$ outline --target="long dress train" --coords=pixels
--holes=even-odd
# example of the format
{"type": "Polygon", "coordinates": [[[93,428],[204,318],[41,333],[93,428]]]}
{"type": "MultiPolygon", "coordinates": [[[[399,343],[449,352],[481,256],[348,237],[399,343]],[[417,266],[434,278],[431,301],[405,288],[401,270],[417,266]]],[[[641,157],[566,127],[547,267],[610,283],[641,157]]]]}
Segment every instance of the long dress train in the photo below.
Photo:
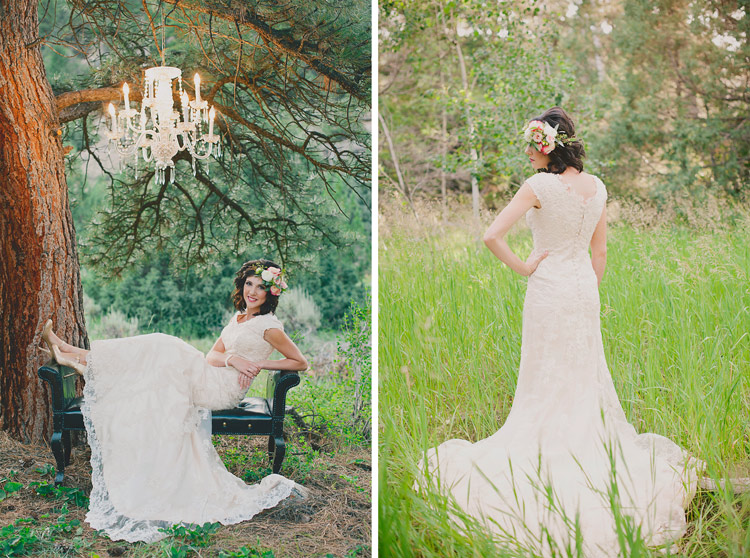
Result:
{"type": "Polygon", "coordinates": [[[597,281],[587,249],[608,197],[603,183],[596,177],[596,193],[586,200],[570,189],[559,175],[541,172],[527,180],[540,202],[541,209],[532,208],[527,214],[536,253],[550,252],[529,279],[524,303],[521,360],[515,397],[507,420],[495,434],[474,444],[464,440],[450,440],[428,451],[424,480],[450,495],[464,511],[484,522],[498,537],[543,556],[581,555],[591,557],[620,557],[618,534],[638,531],[649,545],[667,544],[684,533],[686,526],[684,510],[696,490],[696,462],[667,438],[654,434],[637,434],[622,411],[606,362],[601,338],[597,281]]]}
{"type": "MultiPolygon", "coordinates": [[[[82,411],[91,449],[92,487],[87,521],[94,529],[103,530],[114,540],[154,542],[166,535],[159,530],[177,523],[202,524],[206,522],[237,523],[251,518],[262,510],[276,505],[291,494],[296,483],[279,475],[271,474],[255,485],[248,485],[227,471],[211,443],[209,410],[231,408],[241,401],[245,391],[239,384],[239,374],[233,367],[214,367],[207,364],[201,352],[178,338],[162,334],[149,335],[93,342],[87,365],[82,411]]],[[[268,358],[274,349],[262,336],[268,328],[284,328],[275,316],[268,313],[238,324],[236,314],[220,334],[228,352],[256,361],[268,358]]]]}

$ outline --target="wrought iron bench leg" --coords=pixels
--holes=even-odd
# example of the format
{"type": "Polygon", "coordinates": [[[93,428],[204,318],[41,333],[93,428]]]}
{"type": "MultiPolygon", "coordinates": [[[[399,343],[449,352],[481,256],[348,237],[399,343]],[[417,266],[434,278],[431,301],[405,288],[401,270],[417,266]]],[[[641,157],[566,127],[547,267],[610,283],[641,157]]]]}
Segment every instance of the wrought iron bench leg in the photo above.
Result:
{"type": "Polygon", "coordinates": [[[63,440],[63,433],[58,431],[53,433],[51,440],[51,448],[56,461],[56,474],[54,482],[56,486],[62,484],[64,479],[64,472],[66,463],[65,456],[65,450],[63,440]]]}
{"type": "Polygon", "coordinates": [[[65,464],[66,466],[71,464],[71,432],[68,430],[64,430],[62,440],[63,440],[64,450],[65,464]]]}
{"type": "Polygon", "coordinates": [[[273,465],[272,467],[273,473],[279,473],[285,454],[285,442],[282,436],[271,436],[269,439],[269,453],[273,452],[273,465]]]}

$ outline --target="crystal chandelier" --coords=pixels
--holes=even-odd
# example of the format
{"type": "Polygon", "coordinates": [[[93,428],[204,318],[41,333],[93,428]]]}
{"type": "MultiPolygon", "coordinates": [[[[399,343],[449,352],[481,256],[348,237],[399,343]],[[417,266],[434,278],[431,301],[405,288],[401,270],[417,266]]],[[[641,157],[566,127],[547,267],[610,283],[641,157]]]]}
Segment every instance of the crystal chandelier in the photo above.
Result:
{"type": "Polygon", "coordinates": [[[139,148],[145,163],[154,161],[156,184],[163,185],[167,178],[166,169],[170,168],[169,181],[173,184],[175,175],[173,157],[179,152],[187,149],[192,157],[193,176],[196,172],[196,160],[206,160],[216,144],[216,154],[220,155],[219,135],[213,133],[215,112],[200,95],[200,76],[196,73],[194,78],[196,98],[191,101],[182,87],[181,71],[178,67],[162,66],[146,68],[144,90],[140,111],[130,107],[129,86],[125,82],[123,89],[125,108],[118,113],[114,105],[109,103],[111,126],[106,132],[106,136],[122,156],[134,155],[137,178],[139,148]],[[173,80],[177,80],[177,91],[181,106],[181,114],[175,110],[173,99],[173,80]]]}

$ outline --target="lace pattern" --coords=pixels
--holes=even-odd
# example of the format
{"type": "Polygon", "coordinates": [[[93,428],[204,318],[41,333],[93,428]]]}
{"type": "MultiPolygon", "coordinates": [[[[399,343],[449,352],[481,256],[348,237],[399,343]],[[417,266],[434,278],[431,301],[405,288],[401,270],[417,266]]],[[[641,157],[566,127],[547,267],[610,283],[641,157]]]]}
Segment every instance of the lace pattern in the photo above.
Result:
{"type": "MultiPolygon", "coordinates": [[[[153,542],[166,536],[159,530],[178,523],[201,524],[206,522],[237,523],[251,518],[262,510],[275,506],[290,495],[297,485],[280,475],[268,475],[257,485],[248,485],[228,472],[212,444],[209,405],[242,398],[237,389],[237,372],[230,368],[209,366],[200,352],[176,338],[159,333],[131,338],[93,342],[85,375],[84,398],[81,407],[91,449],[92,489],[87,520],[92,528],[106,532],[112,540],[153,542]]],[[[258,337],[257,330],[247,330],[245,334],[258,337]]],[[[262,343],[256,339],[251,343],[260,348],[262,343]]]]}

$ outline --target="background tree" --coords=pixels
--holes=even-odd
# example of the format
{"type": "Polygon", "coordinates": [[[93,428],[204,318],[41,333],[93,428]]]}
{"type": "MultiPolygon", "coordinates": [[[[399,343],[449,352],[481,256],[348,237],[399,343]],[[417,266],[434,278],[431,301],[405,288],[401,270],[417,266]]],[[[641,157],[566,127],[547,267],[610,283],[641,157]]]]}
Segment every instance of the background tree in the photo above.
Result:
{"type": "MultiPolygon", "coordinates": [[[[109,208],[93,218],[82,245],[87,262],[112,276],[144,265],[157,252],[177,266],[205,271],[214,263],[261,253],[278,259],[283,265],[301,267],[327,244],[346,244],[339,232],[341,192],[350,192],[369,211],[369,137],[370,37],[369,4],[362,2],[215,2],[208,4],[187,0],[151,2],[70,0],[66,3],[44,1],[39,5],[29,2],[5,2],[2,6],[2,73],[4,95],[0,101],[0,128],[5,139],[2,155],[3,174],[14,178],[3,190],[2,318],[4,339],[0,375],[0,426],[21,439],[40,439],[45,428],[47,401],[35,373],[40,360],[34,347],[42,323],[51,314],[60,333],[82,345],[86,340],[75,232],[70,215],[63,157],[64,143],[68,173],[83,182],[107,181],[109,208]],[[199,71],[205,88],[202,96],[216,107],[225,156],[217,162],[192,168],[184,153],[177,156],[175,183],[156,186],[152,171],[140,169],[137,176],[132,161],[107,160],[98,132],[103,103],[120,101],[122,82],[131,84],[131,99],[139,102],[145,68],[163,63],[183,69],[186,90],[194,96],[188,77],[199,71]],[[45,46],[53,69],[47,77],[40,52],[45,46]]],[[[85,194],[86,187],[76,183],[71,190],[85,194]]]]}
{"type": "MultiPolygon", "coordinates": [[[[494,206],[507,199],[530,173],[519,134],[527,120],[553,105],[561,105],[573,115],[587,151],[587,169],[601,176],[613,193],[649,199],[655,204],[674,195],[689,195],[697,200],[706,193],[745,200],[748,174],[748,25],[746,7],[738,2],[706,2],[621,0],[602,4],[579,0],[536,3],[504,1],[490,5],[472,0],[421,2],[402,0],[381,3],[381,103],[385,108],[391,141],[400,157],[401,191],[435,197],[453,193],[467,194],[477,180],[483,203],[494,206]],[[456,45],[461,47],[467,78],[461,76],[461,62],[456,45]]],[[[394,168],[389,147],[381,141],[382,185],[390,188],[394,168]]]]}

